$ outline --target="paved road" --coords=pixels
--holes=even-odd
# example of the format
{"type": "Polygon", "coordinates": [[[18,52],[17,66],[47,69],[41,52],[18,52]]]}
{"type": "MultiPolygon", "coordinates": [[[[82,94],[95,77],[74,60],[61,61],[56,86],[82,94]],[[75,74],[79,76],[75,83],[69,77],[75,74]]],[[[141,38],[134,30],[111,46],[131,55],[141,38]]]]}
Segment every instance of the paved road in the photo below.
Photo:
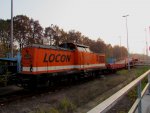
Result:
{"type": "MultiPolygon", "coordinates": [[[[150,95],[148,93],[148,91],[147,91],[142,100],[142,113],[150,113],[150,95]]],[[[137,109],[135,113],[139,113],[137,111],[137,109]]]]}

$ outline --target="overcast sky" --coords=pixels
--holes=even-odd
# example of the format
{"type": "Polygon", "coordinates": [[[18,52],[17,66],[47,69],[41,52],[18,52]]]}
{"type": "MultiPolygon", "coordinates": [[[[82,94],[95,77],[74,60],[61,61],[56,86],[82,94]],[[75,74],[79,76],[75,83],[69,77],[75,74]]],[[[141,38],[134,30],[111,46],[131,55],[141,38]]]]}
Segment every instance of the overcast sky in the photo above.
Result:
{"type": "MultiPolygon", "coordinates": [[[[125,18],[121,17],[124,15],[129,14],[128,19],[129,41],[130,52],[133,53],[145,53],[145,47],[146,43],[145,38],[145,34],[147,34],[148,42],[150,42],[149,29],[148,29],[150,25],[150,1],[148,0],[14,0],[14,16],[22,14],[32,18],[36,20],[39,20],[40,24],[44,27],[50,26],[52,24],[57,25],[61,28],[62,28],[66,31],[68,31],[74,29],[81,32],[84,35],[89,37],[90,38],[95,40],[100,37],[103,40],[107,43],[114,45],[118,44],[119,46],[120,41],[119,37],[121,37],[121,44],[126,47],[126,37],[125,18]],[[145,33],[145,28],[147,28],[147,33],[145,33]]],[[[0,0],[0,18],[5,19],[10,19],[10,1],[12,0],[0,0]]]]}

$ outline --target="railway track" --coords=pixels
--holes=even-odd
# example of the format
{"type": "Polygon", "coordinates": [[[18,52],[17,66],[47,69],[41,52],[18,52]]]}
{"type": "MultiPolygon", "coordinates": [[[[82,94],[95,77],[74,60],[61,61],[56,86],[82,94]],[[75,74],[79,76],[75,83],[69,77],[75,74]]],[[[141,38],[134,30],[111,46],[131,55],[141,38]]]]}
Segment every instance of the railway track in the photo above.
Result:
{"type": "MultiPolygon", "coordinates": [[[[15,101],[19,101],[32,97],[37,97],[44,94],[50,93],[54,93],[58,91],[58,88],[57,87],[54,91],[54,89],[46,88],[42,89],[44,88],[40,88],[33,90],[29,90],[25,89],[15,90],[11,92],[4,94],[0,94],[0,105],[3,106],[15,101]]],[[[63,89],[63,87],[59,88],[59,89],[63,89]]],[[[10,85],[9,87],[11,87],[10,85]]]]}
{"type": "Polygon", "coordinates": [[[86,83],[87,82],[92,80],[90,79],[94,79],[96,78],[84,77],[86,78],[82,78],[79,80],[74,80],[70,82],[69,82],[66,80],[62,80],[62,81],[58,83],[53,85],[54,86],[48,87],[44,87],[38,88],[34,90],[31,90],[20,88],[16,86],[10,86],[2,88],[0,88],[0,105],[3,106],[15,101],[19,101],[23,100],[27,98],[33,97],[37,97],[41,95],[43,95],[49,93],[56,93],[61,90],[69,88],[73,86],[74,86],[86,83]]]}
{"type": "MultiPolygon", "coordinates": [[[[30,92],[24,95],[22,95],[21,94],[22,98],[17,97],[16,99],[9,102],[5,103],[0,106],[0,112],[9,113],[11,112],[14,113],[18,112],[19,113],[31,112],[38,109],[46,110],[46,108],[50,108],[54,106],[59,105],[62,100],[66,98],[71,101],[71,102],[79,107],[79,112],[77,113],[81,113],[79,105],[84,105],[84,103],[87,103],[94,99],[98,97],[100,97],[100,101],[101,100],[103,100],[105,96],[113,94],[113,90],[114,91],[118,90],[115,88],[119,87],[128,81],[132,80],[137,76],[134,76],[135,72],[134,69],[132,69],[130,74],[125,76],[124,74],[114,74],[104,75],[103,78],[96,79],[90,80],[87,78],[86,78],[80,82],[78,81],[71,84],[65,84],[64,80],[61,84],[60,83],[57,87],[54,92],[52,89],[47,89],[47,91],[42,90],[42,92],[35,92],[32,96],[32,92],[30,95],[30,92]],[[109,93],[106,92],[109,91],[109,93]],[[96,93],[91,93],[94,92],[96,93]]],[[[97,103],[97,100],[99,100],[99,99],[96,99],[95,103],[97,103]]],[[[87,108],[86,108],[85,106],[85,110],[87,109],[88,111],[89,107],[87,108]]],[[[13,97],[10,93],[9,95],[12,97],[13,97]]],[[[20,93],[16,94],[20,96],[20,94],[18,94],[20,93]]]]}
{"type": "Polygon", "coordinates": [[[73,86],[74,86],[86,83],[89,81],[92,81],[92,79],[103,78],[111,76],[114,76],[114,73],[113,75],[109,73],[105,73],[105,74],[100,76],[100,75],[95,77],[91,76],[89,77],[85,76],[84,78],[81,78],[77,80],[78,79],[75,79],[71,81],[70,81],[66,79],[64,79],[58,82],[57,80],[57,82],[52,85],[54,86],[48,87],[44,87],[38,88],[34,90],[31,90],[20,88],[16,86],[10,86],[2,88],[0,88],[0,105],[3,106],[15,101],[19,101],[23,100],[27,98],[33,97],[37,97],[41,95],[48,94],[54,94],[60,91],[61,90],[69,88],[73,86]]]}

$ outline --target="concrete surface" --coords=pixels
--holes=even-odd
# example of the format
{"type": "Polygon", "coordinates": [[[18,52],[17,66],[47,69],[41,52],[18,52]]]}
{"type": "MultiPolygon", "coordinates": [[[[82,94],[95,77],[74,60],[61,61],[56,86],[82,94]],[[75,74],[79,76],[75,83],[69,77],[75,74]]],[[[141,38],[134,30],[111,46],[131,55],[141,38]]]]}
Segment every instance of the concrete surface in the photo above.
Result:
{"type": "MultiPolygon", "coordinates": [[[[142,99],[142,113],[150,113],[150,94],[148,92],[147,90],[143,98],[142,99]]],[[[137,109],[135,113],[138,113],[138,111],[137,109]]]]}

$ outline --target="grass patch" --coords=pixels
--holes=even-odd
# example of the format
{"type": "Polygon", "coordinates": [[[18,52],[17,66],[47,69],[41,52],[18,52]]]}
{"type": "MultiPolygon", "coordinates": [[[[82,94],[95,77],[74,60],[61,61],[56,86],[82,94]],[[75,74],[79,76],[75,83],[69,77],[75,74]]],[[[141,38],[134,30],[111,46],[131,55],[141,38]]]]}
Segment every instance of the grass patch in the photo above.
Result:
{"type": "Polygon", "coordinates": [[[61,113],[55,108],[51,108],[49,112],[50,113],[61,113]]]}
{"type": "Polygon", "coordinates": [[[123,69],[125,70],[120,70],[115,73],[119,75],[124,75],[128,74],[128,70],[123,69]]]}
{"type": "Polygon", "coordinates": [[[150,66],[143,66],[142,68],[141,66],[139,70],[138,67],[135,74],[138,76],[139,76],[143,74],[148,70],[150,69],[150,66]]]}
{"type": "Polygon", "coordinates": [[[4,75],[0,75],[0,87],[2,87],[7,86],[8,80],[11,75],[10,76],[10,72],[6,72],[6,74],[4,75]]]}
{"type": "Polygon", "coordinates": [[[119,113],[126,113],[126,111],[118,111],[120,112],[116,112],[119,113]]]}
{"type": "Polygon", "coordinates": [[[76,107],[69,99],[65,98],[61,100],[59,106],[59,110],[60,108],[61,113],[73,113],[73,112],[76,108],[76,107]]]}
{"type": "Polygon", "coordinates": [[[42,108],[38,108],[34,111],[28,113],[62,113],[60,112],[55,108],[51,107],[53,108],[47,109],[42,108]]]}
{"type": "Polygon", "coordinates": [[[49,108],[45,108],[39,107],[34,111],[30,112],[31,113],[73,113],[75,111],[76,107],[69,99],[65,98],[63,98],[55,107],[51,107],[49,110],[49,108]]]}
{"type": "Polygon", "coordinates": [[[124,75],[131,74],[131,73],[135,75],[135,76],[139,76],[143,74],[148,70],[150,69],[150,66],[141,66],[143,67],[132,68],[129,72],[128,69],[125,69],[117,71],[116,74],[120,75],[124,75]]]}
{"type": "MultiPolygon", "coordinates": [[[[134,103],[137,98],[137,85],[135,88],[130,91],[127,95],[132,103],[134,103]]],[[[143,74],[148,70],[150,69],[150,67],[148,66],[143,66],[142,68],[138,69],[137,70],[135,74],[137,77],[138,77],[143,74]]],[[[146,78],[144,78],[141,82],[141,87],[143,91],[144,88],[148,82],[147,76],[146,78]]]]}

